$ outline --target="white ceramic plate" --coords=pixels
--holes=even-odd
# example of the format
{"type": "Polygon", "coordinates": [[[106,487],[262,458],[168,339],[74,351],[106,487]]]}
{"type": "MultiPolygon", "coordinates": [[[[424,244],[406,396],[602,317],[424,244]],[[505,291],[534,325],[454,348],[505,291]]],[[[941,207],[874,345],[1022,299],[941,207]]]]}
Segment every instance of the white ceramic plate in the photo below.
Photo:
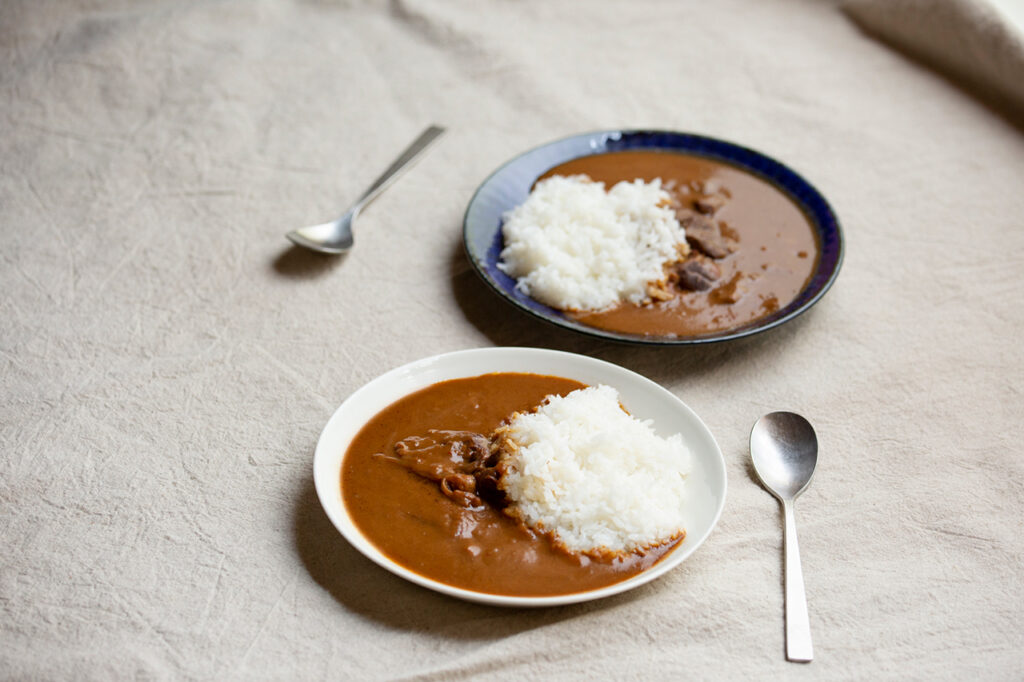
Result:
{"type": "Polygon", "coordinates": [[[716,524],[724,505],[727,487],[724,458],[710,431],[696,414],[672,393],[642,376],[613,364],[572,353],[530,348],[487,348],[454,352],[419,360],[388,372],[355,391],[335,412],[320,435],[314,458],[314,480],[318,497],[332,523],[357,550],[384,568],[412,582],[448,595],[485,604],[520,607],[553,606],[585,601],[620,593],[651,581],[682,563],[704,542],[716,524]],[[355,435],[371,418],[398,399],[440,381],[481,375],[494,372],[521,372],[566,377],[592,385],[602,383],[615,387],[625,408],[636,418],[653,420],[655,430],[663,437],[680,432],[693,455],[693,470],[688,480],[689,511],[684,542],[650,569],[620,583],[589,591],[549,597],[520,597],[489,594],[459,588],[424,577],[392,561],[365,538],[352,521],[343,504],[340,477],[342,459],[355,435]]]}

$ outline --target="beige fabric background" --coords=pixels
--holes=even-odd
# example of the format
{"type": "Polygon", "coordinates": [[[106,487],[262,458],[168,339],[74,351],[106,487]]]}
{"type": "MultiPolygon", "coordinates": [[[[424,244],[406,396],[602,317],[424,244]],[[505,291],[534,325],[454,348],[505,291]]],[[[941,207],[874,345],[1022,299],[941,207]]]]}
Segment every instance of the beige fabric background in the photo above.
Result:
{"type": "Polygon", "coordinates": [[[969,71],[930,68],[927,54],[878,42],[851,20],[858,13],[829,2],[730,0],[712,3],[395,0],[391,2],[21,2],[0,4],[0,676],[12,679],[464,679],[589,679],[1019,679],[1024,676],[1024,462],[1021,457],[1024,128],[1020,109],[979,95],[969,71]],[[677,571],[634,592],[586,605],[539,611],[502,610],[461,603],[407,584],[362,559],[330,526],[313,493],[310,462],[319,431],[337,405],[358,386],[394,366],[435,353],[496,344],[551,347],[594,355],[643,373],[678,394],[706,420],[726,455],[731,490],[721,522],[705,546],[677,571]],[[707,348],[651,349],[602,343],[543,326],[501,302],[480,283],[460,251],[461,214],[477,183],[512,154],[567,134],[614,126],[671,128],[719,136],[772,154],[800,171],[829,197],[845,226],[848,255],[838,283],[811,313],[762,337],[707,348]],[[756,417],[775,408],[800,411],[815,423],[821,440],[820,470],[797,510],[817,660],[804,667],[783,661],[781,526],[776,502],[752,481],[745,440],[756,417]],[[361,218],[357,249],[341,260],[289,250],[283,232],[336,215],[425,124],[449,125],[449,135],[361,218]]]}

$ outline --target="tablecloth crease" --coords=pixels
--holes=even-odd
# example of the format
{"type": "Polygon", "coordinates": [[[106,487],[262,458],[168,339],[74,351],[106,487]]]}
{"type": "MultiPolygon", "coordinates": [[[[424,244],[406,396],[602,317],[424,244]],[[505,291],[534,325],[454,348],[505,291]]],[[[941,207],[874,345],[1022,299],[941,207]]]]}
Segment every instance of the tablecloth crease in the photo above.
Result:
{"type": "Polygon", "coordinates": [[[862,32],[838,2],[728,0],[713,3],[420,0],[49,2],[0,2],[0,556],[0,677],[12,679],[669,679],[1019,679],[1023,676],[1024,462],[1020,456],[1024,245],[1024,140],[1018,127],[979,100],[862,32]],[[639,371],[681,397],[707,422],[725,454],[730,492],[720,523],[705,545],[677,570],[636,591],[594,603],[541,611],[498,610],[454,601],[406,583],[365,560],[336,533],[319,507],[312,484],[312,453],[320,430],[336,406],[367,381],[400,364],[433,354],[492,345],[538,346],[584,353],[639,371]],[[542,325],[497,299],[478,279],[461,251],[461,220],[472,191],[501,163],[528,148],[575,132],[620,126],[675,129],[720,137],[770,154],[796,169],[827,196],[843,223],[848,253],[836,285],[810,312],[770,333],[731,344],[692,349],[640,348],[601,342],[542,325]],[[784,662],[781,525],[777,503],[751,478],[746,439],[757,416],[777,408],[802,412],[816,425],[821,445],[819,472],[796,508],[816,658],[808,667],[784,662]],[[359,218],[356,249],[334,260],[291,249],[283,233],[336,216],[423,127],[436,121],[450,132],[359,218]]]}
{"type": "Polygon", "coordinates": [[[847,0],[844,4],[844,11],[868,32],[932,64],[941,71],[948,73],[967,87],[1006,103],[1018,120],[1024,119],[1024,3],[1015,0],[847,0]]]}

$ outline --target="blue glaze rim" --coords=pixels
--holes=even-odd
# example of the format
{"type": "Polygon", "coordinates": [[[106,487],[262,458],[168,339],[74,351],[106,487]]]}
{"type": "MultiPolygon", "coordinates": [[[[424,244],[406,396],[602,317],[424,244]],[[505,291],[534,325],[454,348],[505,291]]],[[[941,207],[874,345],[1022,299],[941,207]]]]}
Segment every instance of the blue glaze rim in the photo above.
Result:
{"type": "Polygon", "coordinates": [[[844,256],[844,241],[841,227],[834,211],[821,193],[799,174],[775,159],[749,148],[719,139],[689,133],[654,130],[608,130],[580,134],[551,142],[529,150],[500,166],[478,188],[468,204],[463,223],[463,241],[467,256],[479,275],[497,294],[525,312],[551,324],[602,339],[648,345],[691,345],[733,340],[769,330],[797,317],[820,300],[837,278],[844,256]],[[514,280],[496,267],[503,242],[501,231],[503,214],[524,201],[537,178],[552,167],[577,158],[597,154],[637,149],[654,149],[691,154],[728,163],[765,180],[790,197],[806,214],[817,234],[821,250],[817,269],[804,289],[790,304],[770,315],[738,328],[697,336],[638,335],[603,330],[576,322],[560,311],[537,302],[516,289],[514,280]]]}

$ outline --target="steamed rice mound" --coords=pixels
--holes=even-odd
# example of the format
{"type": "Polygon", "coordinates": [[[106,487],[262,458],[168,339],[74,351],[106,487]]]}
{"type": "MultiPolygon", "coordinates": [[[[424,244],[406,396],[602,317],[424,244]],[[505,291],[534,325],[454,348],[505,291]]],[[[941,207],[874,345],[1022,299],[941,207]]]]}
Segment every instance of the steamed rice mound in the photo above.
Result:
{"type": "Polygon", "coordinates": [[[604,184],[582,176],[553,176],[538,183],[525,202],[504,215],[503,233],[505,246],[500,255],[499,269],[517,280],[517,288],[527,295],[547,305],[564,310],[599,310],[624,302],[641,304],[648,300],[648,286],[665,281],[665,265],[678,260],[688,252],[685,234],[669,204],[670,198],[657,179],[649,183],[640,180],[618,183],[606,192],[604,184]]]}
{"type": "Polygon", "coordinates": [[[603,385],[576,390],[564,397],[550,396],[534,413],[517,413],[493,435],[501,459],[504,472],[498,484],[510,502],[505,511],[532,529],[551,534],[553,542],[569,551],[603,557],[619,555],[669,542],[684,535],[685,481],[690,468],[690,455],[679,434],[663,439],[654,432],[649,421],[636,420],[621,408],[616,389],[603,385]]]}

